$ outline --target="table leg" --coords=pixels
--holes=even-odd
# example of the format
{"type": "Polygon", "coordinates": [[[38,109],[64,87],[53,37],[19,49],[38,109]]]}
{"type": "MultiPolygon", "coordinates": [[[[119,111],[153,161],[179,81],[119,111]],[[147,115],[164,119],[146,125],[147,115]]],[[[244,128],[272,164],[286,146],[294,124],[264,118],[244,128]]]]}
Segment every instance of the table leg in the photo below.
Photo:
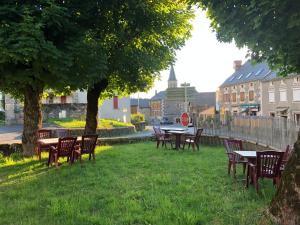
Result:
{"type": "Polygon", "coordinates": [[[181,142],[180,137],[180,135],[176,134],[176,143],[175,144],[176,150],[179,150],[180,146],[180,140],[181,142]]]}

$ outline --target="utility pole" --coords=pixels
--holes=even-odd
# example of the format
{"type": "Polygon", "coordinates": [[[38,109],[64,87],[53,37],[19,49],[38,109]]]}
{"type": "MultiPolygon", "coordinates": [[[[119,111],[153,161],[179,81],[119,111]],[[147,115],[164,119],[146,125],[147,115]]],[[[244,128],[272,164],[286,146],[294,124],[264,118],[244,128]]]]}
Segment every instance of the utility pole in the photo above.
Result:
{"type": "Polygon", "coordinates": [[[181,84],[182,87],[184,87],[184,108],[185,112],[188,112],[188,108],[187,93],[187,87],[191,86],[190,85],[190,83],[183,82],[185,83],[181,84]]]}

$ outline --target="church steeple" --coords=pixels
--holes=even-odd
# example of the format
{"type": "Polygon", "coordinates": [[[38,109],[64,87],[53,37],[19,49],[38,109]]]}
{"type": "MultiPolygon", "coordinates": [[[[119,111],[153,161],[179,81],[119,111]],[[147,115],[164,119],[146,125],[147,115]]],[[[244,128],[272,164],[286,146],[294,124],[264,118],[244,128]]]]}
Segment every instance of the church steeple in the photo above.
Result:
{"type": "Polygon", "coordinates": [[[177,86],[177,80],[176,78],[174,68],[172,64],[171,66],[168,82],[168,88],[176,88],[177,86]]]}

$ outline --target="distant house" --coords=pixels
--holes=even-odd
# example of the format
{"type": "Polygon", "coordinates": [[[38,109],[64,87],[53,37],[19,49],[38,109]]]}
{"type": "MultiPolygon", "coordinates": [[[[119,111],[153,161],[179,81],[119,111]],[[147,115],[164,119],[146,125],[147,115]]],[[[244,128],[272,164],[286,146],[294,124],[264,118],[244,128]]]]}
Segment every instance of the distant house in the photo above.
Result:
{"type": "Polygon", "coordinates": [[[263,115],[261,109],[262,103],[262,90],[261,86],[263,80],[267,80],[272,79],[276,77],[276,72],[272,71],[269,67],[267,63],[252,64],[250,60],[243,64],[241,60],[234,61],[234,66],[235,72],[227,78],[219,88],[219,99],[220,113],[223,118],[226,114],[231,115],[263,115]]]}
{"type": "Polygon", "coordinates": [[[113,96],[113,98],[105,100],[99,108],[99,119],[108,119],[115,120],[127,123],[130,123],[131,121],[130,103],[130,99],[129,97],[125,97],[113,96]]]}
{"type": "Polygon", "coordinates": [[[150,116],[150,99],[141,99],[131,98],[130,100],[131,114],[135,114],[139,112],[145,115],[145,119],[148,123],[149,122],[150,116]]]}
{"type": "Polygon", "coordinates": [[[162,119],[162,118],[164,114],[164,103],[166,96],[166,91],[161,91],[157,93],[156,91],[155,95],[150,99],[150,118],[153,119],[162,119]]]}
{"type": "Polygon", "coordinates": [[[261,111],[262,115],[267,116],[275,116],[284,117],[288,119],[296,121],[299,126],[300,124],[300,74],[290,74],[289,76],[283,77],[278,77],[271,79],[262,81],[262,100],[261,111]]]}
{"type": "MultiPolygon", "coordinates": [[[[43,106],[43,119],[45,120],[49,118],[69,118],[84,119],[86,114],[87,100],[87,92],[78,90],[73,92],[67,96],[58,96],[50,95],[42,100],[43,106]]],[[[111,99],[106,99],[103,103],[99,108],[99,118],[104,119],[111,119],[126,122],[130,122],[130,101],[129,97],[121,97],[115,96],[111,99]]],[[[5,108],[4,106],[6,124],[23,124],[23,104],[13,98],[9,95],[5,95],[5,108]]]]}
{"type": "Polygon", "coordinates": [[[235,72],[225,80],[223,84],[219,87],[218,96],[218,103],[220,110],[221,118],[227,114],[232,115],[239,115],[283,117],[300,122],[300,74],[291,74],[286,77],[281,77],[277,76],[277,72],[270,69],[267,63],[265,62],[254,64],[248,61],[242,65],[242,61],[238,61],[234,61],[235,72]]]}
{"type": "Polygon", "coordinates": [[[186,111],[192,116],[199,116],[200,112],[211,107],[215,107],[216,103],[216,92],[197,92],[196,88],[191,86],[188,84],[182,84],[179,88],[178,86],[176,77],[175,72],[172,65],[168,81],[168,87],[165,91],[161,91],[151,98],[151,115],[152,119],[161,119],[164,117],[168,118],[169,121],[175,122],[179,118],[182,113],[186,111]]]}

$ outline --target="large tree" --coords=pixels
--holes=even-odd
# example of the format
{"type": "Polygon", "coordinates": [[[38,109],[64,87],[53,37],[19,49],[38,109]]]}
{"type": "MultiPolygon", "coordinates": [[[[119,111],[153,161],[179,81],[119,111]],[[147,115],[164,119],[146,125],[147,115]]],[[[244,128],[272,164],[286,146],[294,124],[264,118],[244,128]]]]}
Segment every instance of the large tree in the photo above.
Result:
{"type": "Polygon", "coordinates": [[[194,16],[194,12],[184,1],[164,0],[157,1],[139,0],[123,1],[115,0],[103,5],[94,8],[95,13],[100,11],[100,8],[105,11],[109,11],[109,14],[105,14],[103,20],[108,22],[105,30],[99,30],[99,35],[104,40],[103,46],[107,55],[107,70],[105,74],[101,74],[103,78],[101,81],[89,86],[88,91],[88,100],[85,133],[94,133],[97,126],[98,98],[104,90],[112,94],[115,92],[122,93],[132,93],[138,91],[145,91],[152,85],[155,78],[158,77],[158,72],[164,69],[175,60],[175,51],[184,45],[185,40],[190,36],[191,26],[191,20],[194,16]]]}
{"type": "MultiPolygon", "coordinates": [[[[230,1],[210,0],[190,0],[199,4],[201,8],[207,10],[207,15],[210,19],[212,28],[216,33],[219,41],[230,42],[234,40],[238,47],[248,46],[249,50],[249,54],[251,58],[257,61],[266,60],[272,68],[277,70],[284,76],[290,73],[300,73],[300,1],[290,0],[234,0],[230,1]]],[[[282,224],[290,225],[295,224],[300,224],[300,134],[294,146],[294,153],[290,159],[283,174],[279,187],[270,207],[271,214],[282,224]]]]}
{"type": "Polygon", "coordinates": [[[87,19],[81,21],[79,7],[88,10],[89,3],[95,1],[81,1],[80,6],[73,1],[37,0],[27,1],[8,0],[1,1],[0,8],[0,89],[4,91],[24,100],[24,126],[22,140],[24,155],[32,155],[36,147],[37,137],[37,131],[41,126],[41,98],[44,88],[62,89],[68,86],[71,88],[84,88],[92,82],[97,82],[100,78],[99,73],[106,70],[105,62],[106,58],[103,53],[101,44],[94,35],[93,31],[98,22],[97,18],[92,15],[87,19]]]}

